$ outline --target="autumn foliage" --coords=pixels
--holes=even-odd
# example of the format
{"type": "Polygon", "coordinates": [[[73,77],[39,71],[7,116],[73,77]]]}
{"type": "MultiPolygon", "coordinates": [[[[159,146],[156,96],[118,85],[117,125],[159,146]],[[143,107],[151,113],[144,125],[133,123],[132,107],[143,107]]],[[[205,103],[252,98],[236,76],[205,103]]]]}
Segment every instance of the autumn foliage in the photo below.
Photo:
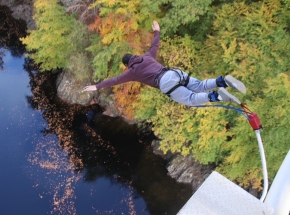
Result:
{"type": "MultiPolygon", "coordinates": [[[[136,25],[137,21],[127,15],[121,14],[108,14],[108,16],[104,18],[98,16],[93,24],[89,25],[89,30],[96,32],[100,37],[101,42],[103,46],[108,46],[112,47],[119,43],[126,44],[126,49],[122,52],[114,54],[114,57],[118,57],[119,62],[123,54],[130,52],[136,54],[143,54],[148,49],[149,49],[153,34],[149,32],[142,29],[138,29],[136,25]]],[[[132,119],[134,118],[134,109],[131,103],[135,103],[138,100],[137,95],[139,94],[141,85],[140,83],[128,83],[121,86],[114,88],[115,95],[115,99],[123,114],[132,119]]],[[[120,68],[116,67],[115,72],[112,68],[112,74],[115,75],[120,73],[120,68]]],[[[96,68],[100,68],[98,65],[98,61],[96,61],[96,68]]]]}
{"type": "MultiPolygon", "coordinates": [[[[290,135],[288,131],[290,126],[289,116],[290,80],[289,74],[290,62],[290,17],[288,0],[259,0],[255,1],[229,0],[214,1],[208,0],[182,0],[178,1],[150,0],[96,0],[90,7],[99,7],[99,13],[89,28],[91,33],[87,34],[90,42],[84,46],[78,46],[82,56],[88,56],[95,74],[89,78],[99,81],[121,74],[125,69],[121,62],[122,57],[126,52],[141,55],[147,51],[153,38],[151,26],[153,20],[159,21],[161,28],[161,44],[158,58],[165,66],[176,67],[192,72],[193,76],[200,79],[210,78],[230,74],[242,80],[247,87],[247,94],[242,95],[231,89],[228,90],[259,115],[264,128],[262,134],[268,165],[269,176],[272,180],[290,147],[289,141],[290,135]]],[[[186,156],[190,156],[204,164],[215,163],[219,172],[243,186],[261,189],[262,172],[257,141],[247,119],[233,111],[219,108],[202,108],[188,107],[175,103],[156,89],[136,83],[128,83],[123,85],[114,87],[115,97],[123,113],[130,117],[149,121],[153,126],[153,130],[160,139],[160,149],[166,152],[176,152],[186,156]]],[[[56,0],[49,6],[46,0],[36,0],[35,4],[36,12],[35,17],[39,28],[22,41],[31,49],[37,52],[31,55],[46,68],[67,66],[64,56],[70,56],[76,49],[71,49],[72,44],[73,32],[77,25],[72,16],[65,13],[56,0]],[[50,6],[55,6],[56,18],[52,17],[50,6]]]]}

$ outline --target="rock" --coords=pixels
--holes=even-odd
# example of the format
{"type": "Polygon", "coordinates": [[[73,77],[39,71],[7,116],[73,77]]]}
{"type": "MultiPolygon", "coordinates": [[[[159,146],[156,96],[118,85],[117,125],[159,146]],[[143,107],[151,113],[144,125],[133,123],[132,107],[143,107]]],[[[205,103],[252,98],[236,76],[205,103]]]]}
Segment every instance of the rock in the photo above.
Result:
{"type": "Polygon", "coordinates": [[[106,88],[104,89],[98,90],[98,94],[95,95],[94,101],[100,105],[100,106],[106,110],[103,114],[106,115],[113,117],[122,116],[116,104],[115,105],[114,95],[111,89],[112,88],[106,88]]]}
{"type": "Polygon", "coordinates": [[[168,175],[177,180],[178,182],[182,183],[191,184],[193,192],[194,191],[195,192],[210,174],[215,168],[215,166],[213,165],[205,165],[201,164],[193,159],[191,156],[184,157],[178,154],[175,154],[169,153],[169,155],[164,155],[164,157],[169,156],[167,157],[171,157],[171,161],[167,164],[168,175]]]}
{"type": "Polygon", "coordinates": [[[194,167],[188,167],[180,176],[177,180],[179,182],[191,184],[194,178],[193,178],[195,171],[194,167]]]}
{"type": "Polygon", "coordinates": [[[27,28],[31,30],[34,29],[36,29],[36,25],[34,20],[32,18],[32,9],[30,5],[26,4],[20,4],[22,5],[18,5],[13,8],[12,7],[13,13],[12,15],[17,19],[21,19],[25,20],[27,24],[27,28]]]}
{"type": "Polygon", "coordinates": [[[4,5],[9,7],[13,12],[12,14],[15,19],[21,19],[27,22],[27,27],[29,30],[36,29],[36,25],[35,22],[32,17],[33,17],[33,7],[31,3],[31,1],[27,1],[23,0],[24,1],[17,3],[19,4],[14,3],[14,1],[5,0],[1,0],[0,5],[4,5]]]}
{"type": "Polygon", "coordinates": [[[159,141],[157,140],[153,140],[151,144],[152,150],[153,148],[153,153],[162,157],[166,156],[165,155],[159,148],[159,141]]]}
{"type": "MultiPolygon", "coordinates": [[[[82,91],[83,88],[88,85],[92,85],[92,83],[88,81],[77,81],[72,73],[68,69],[64,69],[63,71],[59,73],[56,81],[57,95],[60,99],[67,103],[72,104],[89,105],[93,104],[97,104],[105,110],[102,114],[112,117],[122,117],[128,124],[133,124],[138,122],[135,120],[131,120],[126,117],[122,113],[118,108],[115,102],[114,95],[111,88],[105,88],[97,91],[87,92],[82,91]]],[[[57,73],[59,72],[54,70],[53,73],[57,73]]]]}
{"type": "Polygon", "coordinates": [[[92,84],[88,82],[80,82],[75,80],[73,73],[68,70],[63,70],[58,76],[56,81],[57,95],[59,98],[70,104],[74,104],[87,105],[92,99],[95,93],[91,92],[83,92],[82,90],[84,86],[92,84]]]}
{"type": "Polygon", "coordinates": [[[184,157],[180,155],[176,155],[172,160],[172,161],[169,162],[167,167],[168,173],[171,177],[177,179],[182,175],[185,170],[191,166],[192,166],[193,162],[193,159],[190,157],[184,157]]]}
{"type": "Polygon", "coordinates": [[[168,153],[164,154],[159,148],[160,145],[159,140],[153,140],[151,144],[151,146],[153,149],[153,153],[158,155],[160,156],[167,161],[168,161],[167,167],[168,173],[168,175],[175,179],[180,183],[191,184],[192,190],[195,192],[210,174],[215,168],[215,166],[213,165],[205,165],[201,164],[193,159],[191,156],[184,157],[177,153],[166,152],[168,153]]]}
{"type": "MultiPolygon", "coordinates": [[[[204,165],[194,160],[194,158],[190,156],[184,157],[178,153],[173,153],[169,151],[165,154],[159,149],[160,145],[160,141],[158,140],[153,140],[151,144],[152,150],[153,148],[153,153],[156,154],[160,156],[167,161],[168,161],[167,167],[166,167],[168,171],[168,175],[173,178],[177,180],[176,181],[180,183],[191,184],[192,191],[195,192],[212,172],[215,168],[216,166],[213,164],[204,165]]],[[[159,135],[154,134],[157,136],[159,135]]]]}

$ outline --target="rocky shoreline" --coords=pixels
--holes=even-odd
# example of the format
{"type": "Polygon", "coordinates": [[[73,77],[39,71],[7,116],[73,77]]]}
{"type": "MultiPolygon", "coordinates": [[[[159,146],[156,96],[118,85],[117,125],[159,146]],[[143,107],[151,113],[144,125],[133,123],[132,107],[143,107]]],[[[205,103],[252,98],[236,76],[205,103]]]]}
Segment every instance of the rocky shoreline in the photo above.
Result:
{"type": "MultiPolygon", "coordinates": [[[[92,104],[97,103],[105,110],[103,114],[113,117],[121,116],[128,123],[136,123],[136,122],[129,120],[124,116],[122,116],[119,110],[114,101],[114,96],[109,88],[101,93],[91,93],[85,94],[81,92],[83,86],[89,85],[91,83],[82,83],[76,82],[70,72],[64,71],[59,72],[56,83],[57,92],[57,96],[68,104],[80,104],[86,106],[92,104]]],[[[159,145],[159,141],[156,138],[151,145],[154,153],[160,156],[168,162],[167,167],[168,175],[177,180],[178,182],[183,183],[190,184],[194,193],[213,170],[215,165],[203,165],[195,161],[190,157],[185,158],[178,154],[164,154],[158,149],[159,145]]],[[[26,21],[28,29],[32,30],[36,28],[35,22],[32,18],[33,12],[33,8],[30,4],[31,1],[22,0],[22,4],[16,4],[8,0],[2,0],[0,5],[7,6],[13,11],[13,17],[26,21]]]]}

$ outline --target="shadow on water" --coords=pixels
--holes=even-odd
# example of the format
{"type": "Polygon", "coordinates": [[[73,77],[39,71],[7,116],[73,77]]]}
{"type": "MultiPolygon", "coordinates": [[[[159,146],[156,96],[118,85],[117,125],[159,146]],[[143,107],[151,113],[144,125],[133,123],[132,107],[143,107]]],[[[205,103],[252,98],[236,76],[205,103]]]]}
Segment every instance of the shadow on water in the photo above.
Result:
{"type": "MultiPolygon", "coordinates": [[[[76,214],[76,209],[69,209],[69,213],[62,209],[63,205],[60,203],[67,204],[62,198],[67,198],[64,200],[74,201],[72,181],[78,181],[81,176],[84,183],[93,183],[102,177],[110,180],[111,184],[116,184],[126,187],[133,187],[132,192],[132,199],[128,200],[128,205],[134,207],[133,199],[143,198],[146,203],[146,209],[151,215],[172,214],[176,214],[179,210],[189,198],[191,194],[191,189],[189,185],[176,183],[175,180],[167,176],[166,163],[161,157],[153,154],[150,144],[154,137],[148,124],[142,128],[135,125],[129,125],[120,118],[113,118],[101,114],[103,111],[101,107],[97,105],[93,105],[86,107],[79,105],[69,105],[61,101],[57,98],[55,85],[56,75],[49,72],[39,73],[38,68],[31,59],[25,58],[24,68],[30,76],[30,84],[32,95],[26,98],[30,108],[40,111],[43,117],[47,122],[47,127],[41,131],[44,137],[48,136],[52,134],[57,136],[58,140],[56,149],[52,149],[46,150],[48,157],[48,162],[39,157],[43,154],[41,150],[47,146],[39,146],[35,153],[30,155],[29,160],[44,169],[54,170],[59,173],[61,168],[75,176],[66,179],[64,194],[60,194],[58,185],[54,186],[55,191],[53,198],[54,212],[66,214],[76,214]],[[56,151],[61,151],[65,152],[67,164],[61,165],[56,151]],[[69,192],[68,196],[64,195],[69,192]]],[[[0,7],[0,13],[6,15],[1,17],[0,23],[0,42],[1,50],[10,49],[13,56],[18,57],[24,54],[25,50],[18,38],[25,36],[25,23],[21,21],[17,22],[12,18],[8,9],[4,7],[0,7]]],[[[0,54],[0,67],[4,65],[0,54]]],[[[136,214],[132,208],[130,214],[136,214]]]]}

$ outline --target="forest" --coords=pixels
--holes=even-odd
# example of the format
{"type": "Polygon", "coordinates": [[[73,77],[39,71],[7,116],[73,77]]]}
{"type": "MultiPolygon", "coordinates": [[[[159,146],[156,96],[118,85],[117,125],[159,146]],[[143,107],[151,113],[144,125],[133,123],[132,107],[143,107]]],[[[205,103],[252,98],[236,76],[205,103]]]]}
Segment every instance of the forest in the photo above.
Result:
{"type": "MultiPolygon", "coordinates": [[[[229,88],[230,93],[235,95],[254,112],[258,114],[263,126],[262,137],[265,149],[269,178],[273,179],[290,147],[289,119],[290,109],[290,80],[289,76],[290,60],[290,0],[148,0],[73,0],[68,6],[65,0],[34,0],[34,19],[38,29],[30,30],[28,36],[21,39],[26,46],[30,56],[36,63],[41,64],[42,71],[49,71],[56,68],[67,68],[80,80],[101,81],[127,71],[120,60],[125,53],[143,54],[149,49],[153,34],[151,27],[153,20],[157,20],[161,28],[161,43],[157,58],[164,66],[181,69],[202,80],[230,74],[243,81],[247,87],[247,94],[239,94],[229,88]]],[[[216,164],[216,170],[231,180],[246,188],[262,189],[262,170],[258,146],[254,131],[244,117],[231,110],[220,108],[203,108],[189,107],[175,103],[156,89],[134,82],[114,87],[115,100],[127,117],[151,123],[152,129],[160,139],[160,149],[165,153],[169,151],[191,157],[203,164],[216,164]]]]}

